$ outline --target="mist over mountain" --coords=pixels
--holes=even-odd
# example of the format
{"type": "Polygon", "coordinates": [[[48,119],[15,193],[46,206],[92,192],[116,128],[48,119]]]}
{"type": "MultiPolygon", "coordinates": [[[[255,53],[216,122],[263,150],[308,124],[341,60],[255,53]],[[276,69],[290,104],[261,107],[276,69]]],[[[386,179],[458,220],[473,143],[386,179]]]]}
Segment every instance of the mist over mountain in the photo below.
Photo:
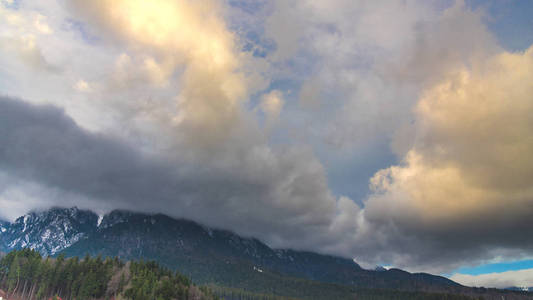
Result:
{"type": "Polygon", "coordinates": [[[362,269],[354,260],[309,252],[297,251],[289,249],[273,249],[255,238],[244,238],[228,231],[215,229],[184,219],[176,219],[160,214],[145,214],[119,210],[108,213],[98,223],[98,217],[94,212],[72,208],[53,208],[42,212],[32,212],[18,218],[12,223],[4,223],[5,230],[1,235],[2,241],[1,250],[5,252],[16,249],[29,248],[37,250],[44,256],[52,256],[63,253],[69,256],[77,256],[82,257],[88,253],[92,255],[115,256],[124,259],[154,259],[166,266],[180,270],[197,281],[203,283],[215,282],[236,285],[273,272],[295,277],[299,277],[333,283],[353,284],[358,286],[414,288],[418,282],[431,288],[446,287],[458,287],[459,285],[445,278],[423,274],[412,275],[401,270],[373,271],[362,269]],[[226,279],[228,272],[236,275],[230,282],[226,279]]]}
{"type": "Polygon", "coordinates": [[[93,212],[75,208],[53,208],[40,212],[31,212],[16,219],[13,223],[5,222],[1,224],[0,242],[0,251],[7,252],[18,249],[29,248],[37,250],[44,256],[55,256],[62,254],[68,257],[83,257],[88,254],[92,256],[117,257],[122,260],[154,260],[164,266],[173,270],[178,270],[199,284],[209,284],[267,293],[281,289],[292,290],[297,286],[298,279],[325,284],[339,284],[346,287],[347,291],[351,288],[377,289],[464,294],[500,293],[495,291],[471,289],[460,285],[444,277],[421,273],[413,274],[397,269],[364,270],[354,260],[309,252],[286,249],[273,249],[255,238],[245,238],[228,231],[211,228],[186,219],[175,219],[162,214],[146,214],[120,210],[116,210],[100,217],[93,212]]]}

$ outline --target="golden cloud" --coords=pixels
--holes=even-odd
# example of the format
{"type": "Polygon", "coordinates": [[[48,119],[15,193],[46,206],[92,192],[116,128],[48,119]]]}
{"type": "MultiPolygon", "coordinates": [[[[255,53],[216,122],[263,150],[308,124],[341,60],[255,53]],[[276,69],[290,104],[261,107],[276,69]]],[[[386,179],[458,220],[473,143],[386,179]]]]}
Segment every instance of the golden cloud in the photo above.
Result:
{"type": "Polygon", "coordinates": [[[533,134],[533,47],[522,53],[504,53],[496,56],[484,63],[480,63],[453,73],[440,83],[426,91],[416,107],[417,125],[416,141],[399,166],[394,166],[377,172],[371,180],[371,186],[375,192],[368,201],[367,210],[384,212],[389,215],[414,216],[428,224],[469,220],[475,216],[511,215],[519,211],[521,215],[532,216],[533,188],[530,181],[533,176],[533,134]],[[394,214],[403,210],[405,214],[394,214]]]}
{"type": "Polygon", "coordinates": [[[141,68],[149,82],[157,86],[164,87],[170,84],[178,85],[180,90],[177,100],[178,113],[170,118],[172,122],[191,142],[205,144],[225,137],[238,122],[241,112],[241,104],[247,97],[247,84],[244,76],[240,70],[241,66],[239,58],[241,53],[237,50],[235,36],[228,29],[220,14],[221,8],[216,2],[208,0],[196,1],[183,0],[179,1],[167,0],[146,1],[142,0],[97,0],[95,1],[76,1],[75,6],[87,16],[93,24],[98,24],[104,32],[111,32],[114,38],[129,45],[129,52],[143,57],[141,68]],[[169,82],[174,76],[180,76],[180,82],[169,82]]]}

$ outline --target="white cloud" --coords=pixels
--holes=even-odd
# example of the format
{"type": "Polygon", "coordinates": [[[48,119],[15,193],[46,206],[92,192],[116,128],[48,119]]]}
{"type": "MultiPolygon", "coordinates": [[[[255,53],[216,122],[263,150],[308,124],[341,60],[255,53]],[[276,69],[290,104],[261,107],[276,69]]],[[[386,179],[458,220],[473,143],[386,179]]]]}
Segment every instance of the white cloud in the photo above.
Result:
{"type": "Polygon", "coordinates": [[[476,275],[472,275],[456,273],[450,277],[450,279],[467,286],[482,287],[506,288],[513,287],[526,288],[533,287],[533,269],[525,269],[523,270],[509,271],[497,273],[491,273],[476,275]]]}
{"type": "Polygon", "coordinates": [[[82,79],[80,79],[75,83],[74,88],[75,89],[78,91],[83,92],[90,92],[92,88],[91,87],[88,82],[82,79]]]}
{"type": "Polygon", "coordinates": [[[40,14],[36,14],[34,18],[34,22],[33,22],[36,29],[40,32],[44,34],[51,34],[54,32],[53,31],[50,27],[46,21],[47,18],[44,16],[40,14]]]}
{"type": "Polygon", "coordinates": [[[267,130],[271,130],[275,124],[279,119],[279,117],[285,103],[282,92],[278,90],[273,90],[268,93],[262,96],[260,107],[262,111],[265,115],[266,119],[265,123],[267,130]]]}
{"type": "Polygon", "coordinates": [[[278,90],[272,90],[267,94],[263,95],[261,104],[261,108],[264,113],[274,118],[278,118],[281,111],[284,104],[283,96],[281,92],[278,90]]]}

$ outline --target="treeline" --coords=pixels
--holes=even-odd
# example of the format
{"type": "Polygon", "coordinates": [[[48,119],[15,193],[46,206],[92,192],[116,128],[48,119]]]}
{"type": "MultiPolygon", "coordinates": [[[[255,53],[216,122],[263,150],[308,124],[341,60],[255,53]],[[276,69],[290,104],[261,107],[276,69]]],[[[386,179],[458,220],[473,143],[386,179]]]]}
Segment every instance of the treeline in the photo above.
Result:
{"type": "Polygon", "coordinates": [[[27,249],[10,252],[0,260],[0,289],[4,290],[8,299],[14,296],[24,299],[37,300],[55,298],[84,300],[85,299],[124,299],[147,300],[163,300],[180,299],[189,300],[218,299],[206,288],[199,288],[193,285],[187,277],[162,267],[154,262],[131,262],[125,263],[116,258],[86,257],[81,260],[77,257],[66,259],[62,254],[55,258],[44,258],[36,251],[27,249]]]}
{"type": "MultiPolygon", "coordinates": [[[[158,300],[175,299],[189,299],[193,300],[200,299],[219,299],[210,290],[205,287],[197,287],[192,284],[189,278],[177,272],[173,272],[166,268],[162,267],[154,261],[146,262],[141,261],[139,262],[131,262],[129,269],[131,273],[131,279],[124,293],[125,298],[129,299],[150,300],[154,299],[158,300]]],[[[120,275],[119,287],[124,286],[125,278],[124,273],[120,275]]]]}
{"type": "Polygon", "coordinates": [[[172,271],[152,261],[123,262],[117,258],[107,258],[86,256],[82,259],[75,257],[66,259],[64,255],[60,255],[56,258],[43,258],[37,251],[26,249],[11,252],[0,259],[0,289],[6,292],[7,299],[13,298],[35,300],[60,298],[82,300],[90,299],[179,300],[281,300],[304,299],[370,299],[374,300],[389,299],[413,299],[458,300],[479,298],[460,295],[373,289],[364,289],[301,279],[276,277],[276,284],[249,290],[222,287],[214,285],[197,287],[193,284],[189,278],[177,272],[172,271]]]}

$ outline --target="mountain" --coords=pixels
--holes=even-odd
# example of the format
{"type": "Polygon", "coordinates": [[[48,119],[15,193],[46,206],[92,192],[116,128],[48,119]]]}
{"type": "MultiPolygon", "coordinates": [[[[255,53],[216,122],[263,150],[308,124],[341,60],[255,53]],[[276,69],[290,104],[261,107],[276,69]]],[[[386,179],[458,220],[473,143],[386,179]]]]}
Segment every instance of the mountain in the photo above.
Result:
{"type": "Polygon", "coordinates": [[[182,219],[178,220],[161,214],[151,215],[133,213],[125,211],[113,211],[104,217],[97,231],[64,250],[66,256],[82,256],[87,252],[93,255],[116,256],[125,259],[155,259],[167,267],[178,269],[199,283],[212,283],[243,288],[255,288],[258,282],[267,281],[278,275],[309,279],[323,282],[345,284],[363,287],[397,288],[414,289],[423,286],[429,290],[439,290],[443,288],[460,287],[456,283],[443,277],[426,274],[411,274],[397,269],[381,272],[364,270],[352,260],[309,252],[284,249],[272,249],[257,239],[240,237],[232,232],[208,228],[194,222],[182,219]]]}
{"type": "Polygon", "coordinates": [[[349,292],[353,288],[462,293],[474,293],[473,289],[464,287],[444,277],[421,273],[413,274],[397,269],[365,270],[350,259],[308,252],[285,249],[273,249],[255,238],[245,238],[228,231],[210,228],[188,220],[176,219],[160,214],[152,215],[115,210],[100,218],[92,212],[76,209],[53,208],[44,212],[33,212],[19,218],[13,224],[3,223],[0,232],[0,251],[8,252],[15,249],[28,248],[35,249],[45,256],[63,253],[68,257],[89,255],[116,256],[124,260],[155,260],[165,267],[179,271],[188,276],[196,283],[236,288],[263,293],[293,296],[300,296],[310,285],[308,281],[342,286],[344,288],[327,286],[332,291],[345,289],[349,292]],[[294,290],[300,290],[298,294],[289,294],[294,290]]]}
{"type": "Polygon", "coordinates": [[[0,245],[0,251],[7,251],[15,249],[29,248],[37,250],[43,255],[53,255],[77,242],[82,238],[90,235],[96,231],[98,216],[92,212],[80,210],[76,208],[65,209],[61,208],[54,208],[43,212],[32,212],[20,217],[13,223],[6,223],[0,224],[1,237],[2,245],[0,245]]]}
{"type": "Polygon", "coordinates": [[[1,233],[5,232],[10,224],[11,223],[1,220],[0,221],[0,233],[1,233]]]}
{"type": "MultiPolygon", "coordinates": [[[[0,259],[0,296],[12,299],[42,300],[47,299],[71,299],[86,300],[93,299],[178,300],[182,299],[207,300],[223,299],[228,300],[294,300],[295,298],[266,293],[256,293],[239,289],[216,286],[199,286],[192,283],[190,279],[177,271],[172,271],[152,261],[122,261],[117,259],[86,256],[82,259],[59,256],[55,259],[43,258],[36,250],[25,249],[12,251],[0,259]]],[[[405,300],[416,299],[436,299],[459,300],[474,299],[468,296],[437,293],[361,289],[355,290],[348,287],[302,280],[289,280],[296,288],[292,287],[292,291],[298,293],[298,298],[311,299],[370,299],[374,300],[387,299],[405,300]]]]}

